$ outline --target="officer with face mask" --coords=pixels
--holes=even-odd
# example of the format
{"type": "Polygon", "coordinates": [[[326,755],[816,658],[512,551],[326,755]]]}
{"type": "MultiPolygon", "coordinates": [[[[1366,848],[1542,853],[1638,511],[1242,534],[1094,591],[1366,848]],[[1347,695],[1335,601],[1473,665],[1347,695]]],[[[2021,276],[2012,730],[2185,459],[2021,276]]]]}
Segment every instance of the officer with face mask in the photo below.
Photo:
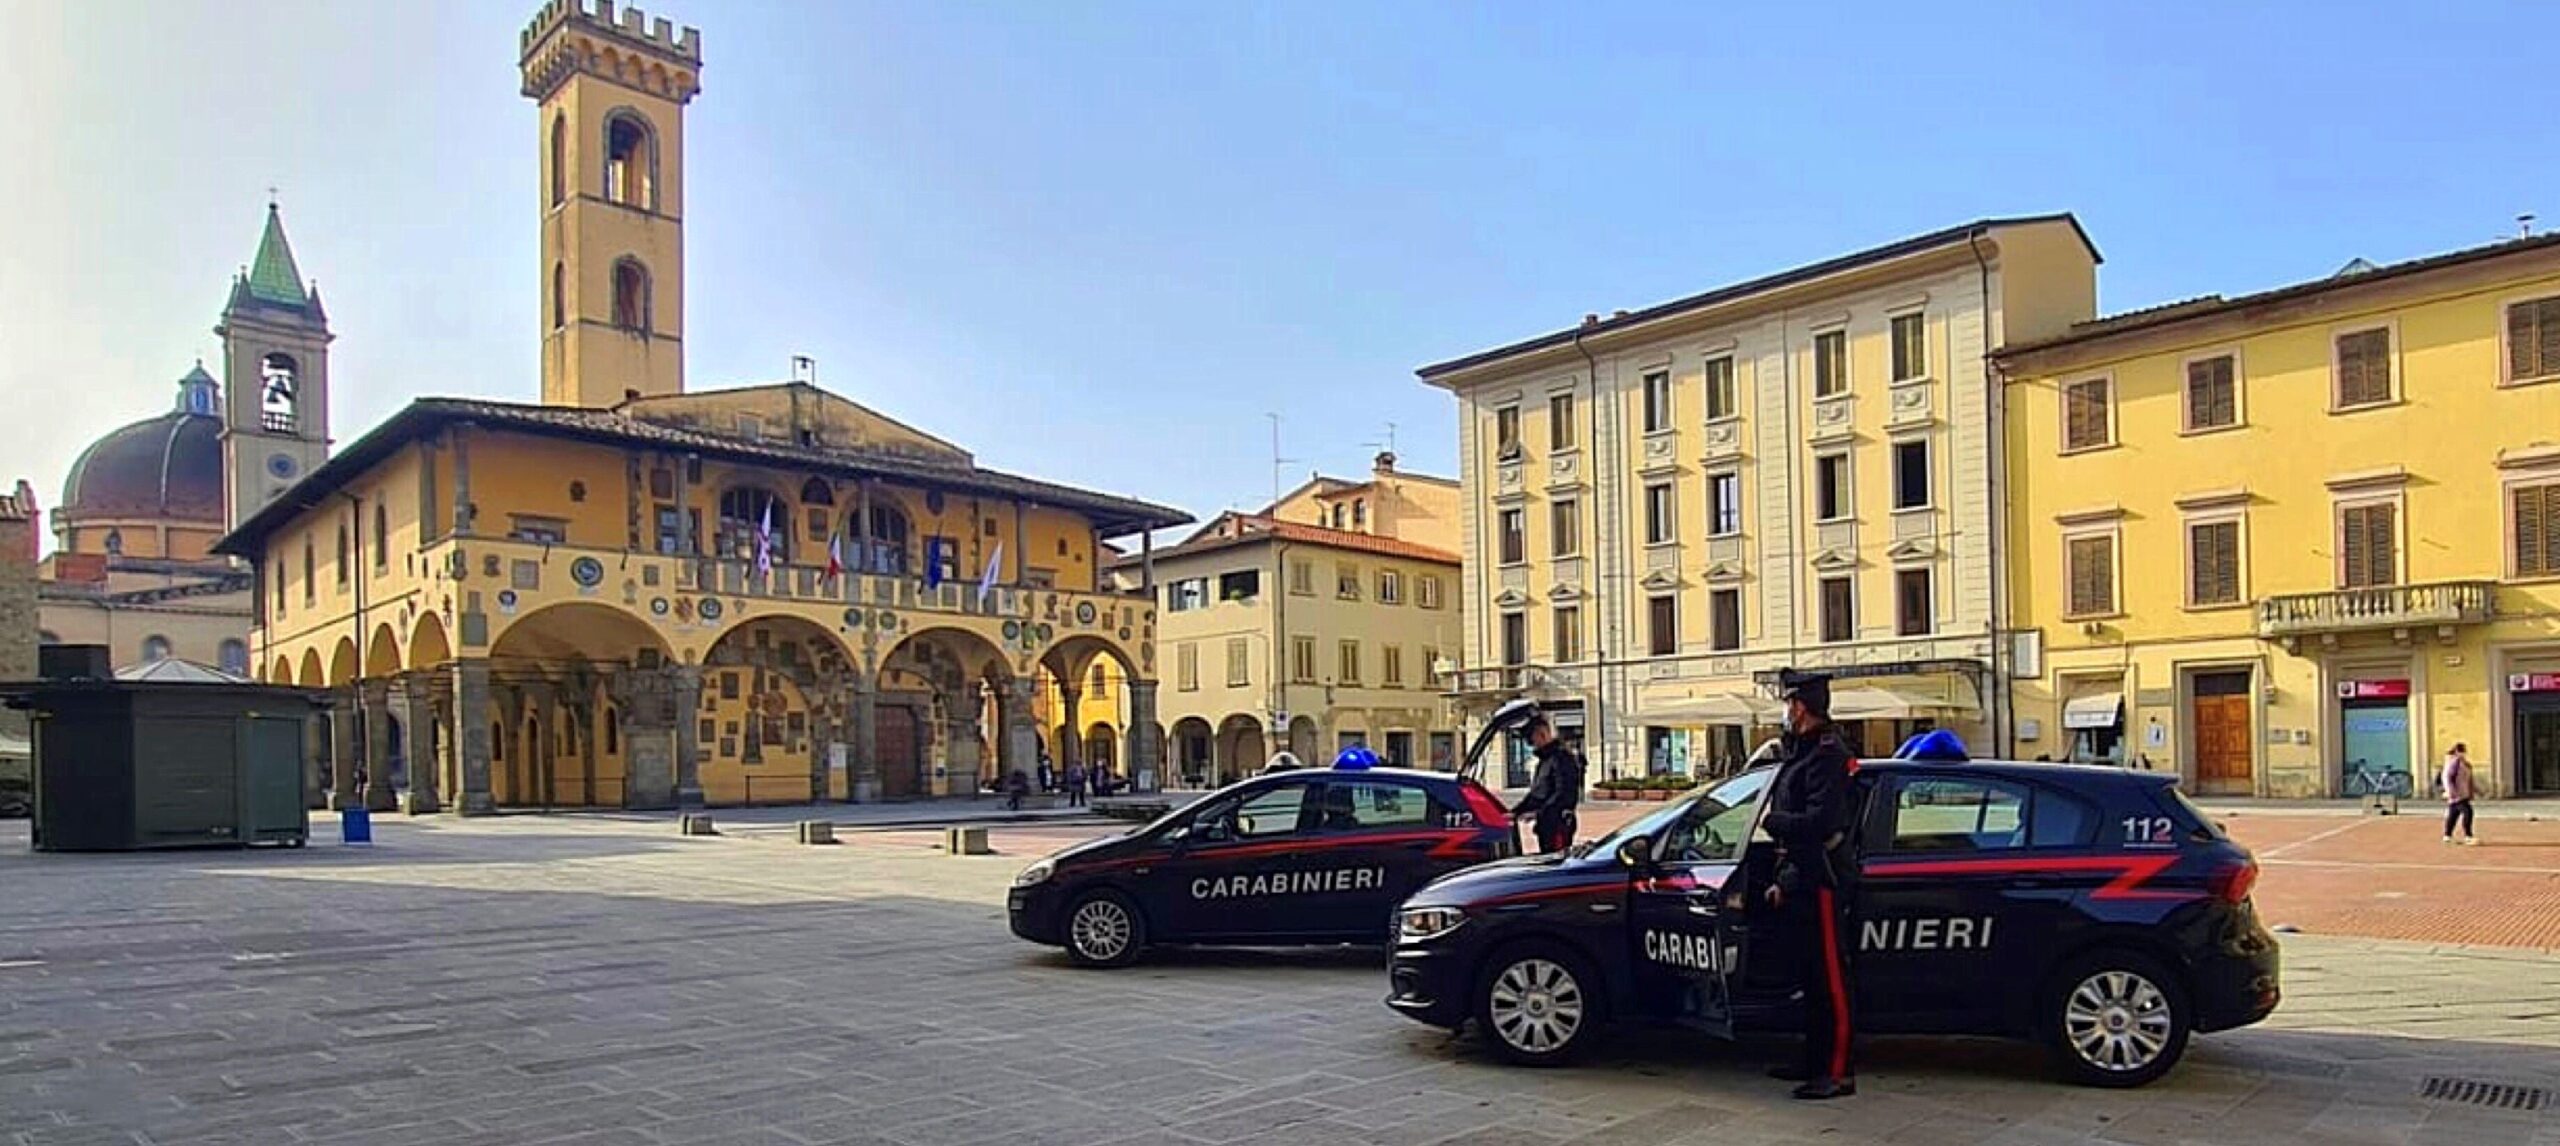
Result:
{"type": "Polygon", "coordinates": [[[1542,853],[1563,852],[1571,847],[1578,825],[1577,811],[1587,767],[1581,754],[1572,749],[1557,733],[1544,715],[1531,717],[1523,729],[1538,758],[1529,791],[1512,810],[1514,817],[1532,817],[1532,828],[1542,853]]]}
{"type": "Polygon", "coordinates": [[[1852,819],[1851,756],[1830,717],[1830,677],[1786,669],[1779,679],[1787,720],[1780,765],[1769,785],[1763,826],[1780,847],[1775,877],[1764,901],[1779,912],[1781,928],[1798,956],[1793,961],[1804,1000],[1804,1056],[1799,1064],[1772,1069],[1772,1076],[1801,1083],[1792,1093],[1799,1099],[1819,1100],[1853,1095],[1856,1087],[1850,1063],[1852,982],[1844,940],[1857,869],[1849,838],[1852,819]]]}

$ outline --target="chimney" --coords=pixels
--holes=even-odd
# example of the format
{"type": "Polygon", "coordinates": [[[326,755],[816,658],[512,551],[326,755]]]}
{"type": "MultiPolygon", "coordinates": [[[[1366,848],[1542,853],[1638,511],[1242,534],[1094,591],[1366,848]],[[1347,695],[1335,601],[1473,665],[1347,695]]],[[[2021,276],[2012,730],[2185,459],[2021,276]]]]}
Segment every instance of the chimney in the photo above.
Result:
{"type": "Polygon", "coordinates": [[[1595,313],[1587,313],[1583,316],[1581,325],[1584,327],[1589,327],[1597,325],[1599,321],[1599,316],[1595,313]]]}

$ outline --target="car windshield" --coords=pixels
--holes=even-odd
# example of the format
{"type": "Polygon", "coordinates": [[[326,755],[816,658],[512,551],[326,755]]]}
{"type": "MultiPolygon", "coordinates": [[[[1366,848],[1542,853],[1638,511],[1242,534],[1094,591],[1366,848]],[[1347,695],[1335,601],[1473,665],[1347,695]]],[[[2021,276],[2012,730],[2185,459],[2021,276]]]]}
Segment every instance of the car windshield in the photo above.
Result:
{"type": "Polygon", "coordinates": [[[1759,768],[1737,775],[1709,789],[1672,802],[1574,850],[1577,855],[1613,850],[1626,840],[1641,835],[1662,840],[1667,830],[1680,829],[1676,833],[1689,841],[1686,851],[1695,852],[1706,836],[1695,829],[1703,825],[1713,826],[1723,835],[1738,839],[1751,820],[1750,811],[1774,773],[1774,768],[1759,768]]]}

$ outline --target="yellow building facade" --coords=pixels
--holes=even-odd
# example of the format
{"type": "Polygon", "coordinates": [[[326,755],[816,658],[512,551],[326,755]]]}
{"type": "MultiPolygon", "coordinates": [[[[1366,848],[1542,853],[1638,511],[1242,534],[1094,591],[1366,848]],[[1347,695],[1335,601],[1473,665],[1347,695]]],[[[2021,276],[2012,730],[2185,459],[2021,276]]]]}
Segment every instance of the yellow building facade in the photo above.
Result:
{"type": "Polygon", "coordinates": [[[594,0],[543,7],[521,43],[526,93],[542,104],[545,274],[547,306],[541,405],[433,398],[412,402],[243,521],[219,545],[258,573],[252,664],[264,680],[332,690],[342,701],[316,738],[334,796],[414,809],[769,803],[968,792],[1037,756],[1043,682],[1089,680],[1100,661],[1122,682],[1113,712],[1131,778],[1152,780],[1162,729],[1155,717],[1154,605],[1107,583],[1108,538],[1187,523],[1180,511],[986,469],[966,450],[804,382],[686,394],[678,330],[681,107],[698,85],[700,34],[594,0]],[[612,305],[599,322],[577,295],[601,261],[612,305]]]}
{"type": "Polygon", "coordinates": [[[2379,268],[2357,263],[2331,278],[2233,299],[2214,297],[2089,323],[2056,338],[2013,344],[2001,354],[2009,463],[2007,596],[2017,640],[2014,755],[2120,760],[2178,772],[2193,791],[2285,797],[2356,795],[2405,783],[2422,792],[2441,753],[2466,743],[2488,796],[2560,793],[2560,241],[2545,236],[2379,268]]]}

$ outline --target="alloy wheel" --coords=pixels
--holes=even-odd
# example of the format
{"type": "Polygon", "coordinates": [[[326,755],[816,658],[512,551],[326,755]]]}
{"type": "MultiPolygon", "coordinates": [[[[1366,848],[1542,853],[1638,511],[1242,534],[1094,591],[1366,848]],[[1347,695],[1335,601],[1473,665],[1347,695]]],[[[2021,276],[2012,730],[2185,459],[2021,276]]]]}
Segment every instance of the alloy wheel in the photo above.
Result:
{"type": "Polygon", "coordinates": [[[1070,939],[1079,953],[1098,962],[1107,962],[1119,958],[1127,948],[1132,938],[1132,923],[1125,909],[1118,903],[1106,898],[1096,898],[1080,905],[1070,921],[1070,939]]]}
{"type": "Polygon", "coordinates": [[[1551,960],[1532,957],[1510,964],[1496,977],[1490,989],[1487,1013],[1498,1037],[1515,1049],[1537,1055],[1553,1054],[1574,1038],[1586,1016],[1586,1001],[1579,983],[1565,967],[1551,960]]]}
{"type": "Polygon", "coordinates": [[[2122,1074],[2142,1070],[2156,1061],[2170,1047],[2174,1026],[2169,998],[2156,984],[2139,973],[2118,969],[2097,970],[2075,986],[2066,998],[2063,1016],[2065,1041],[2082,1061],[2099,1071],[2122,1074]]]}

